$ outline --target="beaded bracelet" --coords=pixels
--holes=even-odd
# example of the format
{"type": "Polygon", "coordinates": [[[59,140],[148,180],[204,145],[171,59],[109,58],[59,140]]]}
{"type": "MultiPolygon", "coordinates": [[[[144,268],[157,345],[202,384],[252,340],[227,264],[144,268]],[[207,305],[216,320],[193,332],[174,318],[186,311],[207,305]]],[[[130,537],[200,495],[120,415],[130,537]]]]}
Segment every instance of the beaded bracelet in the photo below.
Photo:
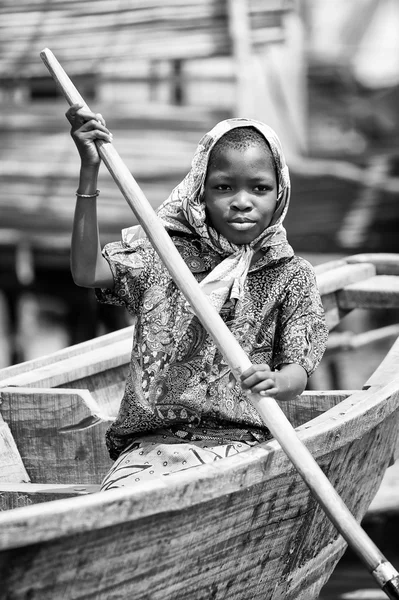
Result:
{"type": "Polygon", "coordinates": [[[76,191],[76,195],[77,197],[86,198],[94,198],[99,196],[100,192],[101,191],[97,189],[95,193],[93,194],[81,194],[77,192],[76,191]]]}

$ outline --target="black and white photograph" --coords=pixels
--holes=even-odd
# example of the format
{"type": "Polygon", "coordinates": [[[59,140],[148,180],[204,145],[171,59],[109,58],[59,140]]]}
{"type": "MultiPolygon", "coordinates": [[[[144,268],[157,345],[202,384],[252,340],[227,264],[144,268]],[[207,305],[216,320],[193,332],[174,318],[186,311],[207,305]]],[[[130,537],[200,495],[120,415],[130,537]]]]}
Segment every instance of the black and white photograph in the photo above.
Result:
{"type": "Polygon", "coordinates": [[[399,600],[399,0],[0,0],[0,600],[399,600]]]}

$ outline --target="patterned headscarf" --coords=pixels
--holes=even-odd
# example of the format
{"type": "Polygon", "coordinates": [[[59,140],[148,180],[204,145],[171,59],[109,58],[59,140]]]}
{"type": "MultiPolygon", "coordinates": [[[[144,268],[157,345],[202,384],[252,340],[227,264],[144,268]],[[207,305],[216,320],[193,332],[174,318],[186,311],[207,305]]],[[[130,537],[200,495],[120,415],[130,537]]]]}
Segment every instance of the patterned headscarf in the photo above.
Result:
{"type": "MultiPolygon", "coordinates": [[[[200,284],[214,306],[219,310],[228,297],[238,299],[242,297],[247,272],[294,254],[287,241],[285,229],[282,224],[288,208],[290,193],[290,184],[289,173],[278,137],[270,127],[258,121],[242,118],[233,118],[220,122],[200,140],[191,165],[191,169],[181,183],[176,186],[169,197],[159,208],[157,213],[162,223],[169,232],[180,232],[198,236],[223,259],[200,284]],[[230,242],[211,226],[207,217],[205,204],[203,199],[205,182],[209,158],[212,149],[224,134],[233,129],[242,127],[253,127],[261,133],[269,145],[276,168],[278,191],[276,208],[270,224],[251,244],[239,245],[230,242]],[[251,264],[254,253],[260,250],[263,255],[256,262],[251,264]]],[[[122,231],[123,244],[134,247],[139,240],[146,236],[141,227],[135,226],[122,231]]]]}

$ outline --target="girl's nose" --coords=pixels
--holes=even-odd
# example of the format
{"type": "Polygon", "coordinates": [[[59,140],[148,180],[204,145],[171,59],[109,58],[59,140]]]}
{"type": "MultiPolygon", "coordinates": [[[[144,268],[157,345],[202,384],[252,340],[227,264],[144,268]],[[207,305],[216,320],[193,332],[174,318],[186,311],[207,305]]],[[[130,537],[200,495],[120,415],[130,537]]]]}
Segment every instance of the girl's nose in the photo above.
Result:
{"type": "Polygon", "coordinates": [[[247,210],[251,210],[252,208],[252,203],[250,195],[244,190],[241,191],[236,193],[233,199],[232,203],[232,207],[237,208],[235,209],[243,211],[247,210]]]}

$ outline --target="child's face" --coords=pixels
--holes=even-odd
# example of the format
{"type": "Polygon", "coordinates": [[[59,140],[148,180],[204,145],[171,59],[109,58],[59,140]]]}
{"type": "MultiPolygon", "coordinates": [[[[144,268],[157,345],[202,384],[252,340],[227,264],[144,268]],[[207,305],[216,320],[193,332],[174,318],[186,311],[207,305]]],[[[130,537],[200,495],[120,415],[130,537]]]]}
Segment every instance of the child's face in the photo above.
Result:
{"type": "Polygon", "coordinates": [[[257,145],[252,145],[245,149],[225,148],[216,158],[212,165],[208,169],[205,184],[205,195],[204,199],[208,217],[213,227],[229,241],[237,245],[248,244],[258,237],[263,230],[270,224],[276,207],[278,193],[275,170],[272,158],[267,150],[257,145]]]}

